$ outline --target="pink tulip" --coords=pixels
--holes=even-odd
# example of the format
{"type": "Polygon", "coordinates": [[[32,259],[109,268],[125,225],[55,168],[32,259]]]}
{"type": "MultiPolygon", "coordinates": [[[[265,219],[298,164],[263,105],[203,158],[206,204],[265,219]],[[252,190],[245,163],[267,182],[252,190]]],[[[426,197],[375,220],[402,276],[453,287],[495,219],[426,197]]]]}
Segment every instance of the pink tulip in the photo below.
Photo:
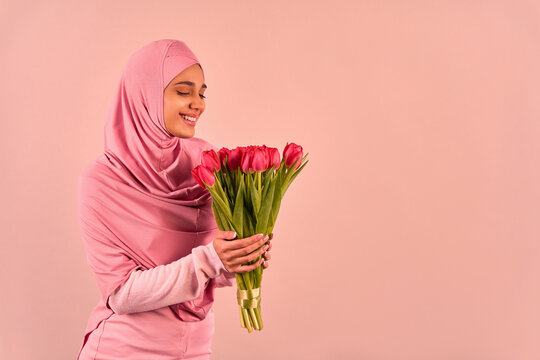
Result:
{"type": "Polygon", "coordinates": [[[262,171],[266,170],[268,166],[269,160],[268,154],[265,148],[261,147],[257,147],[252,150],[252,155],[250,165],[250,169],[251,169],[255,171],[262,171]]]}
{"type": "Polygon", "coordinates": [[[228,148],[224,147],[218,151],[218,154],[220,159],[221,165],[224,169],[225,167],[225,160],[229,155],[230,151],[228,148]]]}
{"type": "Polygon", "coordinates": [[[246,173],[248,173],[251,169],[251,160],[253,156],[253,147],[249,146],[244,151],[240,166],[241,170],[246,173]]]}
{"type": "Polygon", "coordinates": [[[272,165],[276,164],[275,165],[274,169],[278,169],[281,165],[280,154],[278,149],[276,148],[268,148],[268,155],[269,161],[268,168],[272,168],[272,165]]]}
{"type": "Polygon", "coordinates": [[[230,150],[228,157],[228,166],[230,170],[237,170],[240,166],[242,160],[243,154],[244,151],[242,147],[237,147],[234,149],[230,150]]]}
{"type": "Polygon", "coordinates": [[[191,170],[192,175],[200,186],[203,187],[204,187],[204,185],[201,180],[199,175],[198,174],[198,165],[197,167],[191,170]]]}
{"type": "Polygon", "coordinates": [[[215,178],[213,173],[206,167],[202,165],[199,165],[196,167],[191,171],[193,175],[197,182],[201,187],[206,188],[205,183],[204,185],[205,182],[209,188],[213,187],[215,182],[215,178]]]}
{"type": "Polygon", "coordinates": [[[202,162],[201,160],[202,165],[206,167],[210,172],[212,172],[220,170],[220,161],[217,153],[213,150],[204,150],[202,154],[202,162]]]}
{"type": "Polygon", "coordinates": [[[303,151],[302,146],[298,145],[294,143],[288,143],[284,149],[283,154],[283,158],[285,161],[286,167],[290,167],[299,159],[300,159],[297,164],[295,168],[296,169],[298,169],[301,165],[301,160],[303,156],[303,151]]]}

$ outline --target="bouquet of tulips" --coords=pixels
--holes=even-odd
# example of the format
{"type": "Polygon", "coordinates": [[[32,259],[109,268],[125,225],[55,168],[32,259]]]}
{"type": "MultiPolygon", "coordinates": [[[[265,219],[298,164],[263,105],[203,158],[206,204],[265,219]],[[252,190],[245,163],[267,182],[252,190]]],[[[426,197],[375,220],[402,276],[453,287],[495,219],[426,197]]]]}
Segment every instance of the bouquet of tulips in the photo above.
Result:
{"type": "MultiPolygon", "coordinates": [[[[258,234],[268,235],[272,233],[277,217],[282,199],[290,184],[309,161],[304,161],[308,154],[304,156],[302,147],[294,143],[286,143],[281,160],[278,149],[264,146],[256,146],[238,147],[234,149],[221,148],[217,153],[213,150],[205,150],[202,155],[202,163],[192,170],[192,174],[199,184],[210,191],[212,198],[212,209],[219,230],[236,232],[239,239],[258,234]]],[[[252,329],[259,330],[263,328],[260,303],[260,290],[262,278],[263,265],[249,272],[235,274],[237,282],[237,299],[240,311],[241,325],[251,333],[252,329]]],[[[260,256],[248,264],[258,262],[260,256]]]]}

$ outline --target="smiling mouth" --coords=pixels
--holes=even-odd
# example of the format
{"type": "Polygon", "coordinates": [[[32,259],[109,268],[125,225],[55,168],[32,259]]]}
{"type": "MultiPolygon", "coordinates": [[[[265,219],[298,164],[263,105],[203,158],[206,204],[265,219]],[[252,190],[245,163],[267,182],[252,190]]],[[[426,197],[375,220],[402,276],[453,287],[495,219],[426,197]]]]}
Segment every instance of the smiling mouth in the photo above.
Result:
{"type": "Polygon", "coordinates": [[[194,123],[198,120],[196,119],[198,118],[189,116],[181,114],[179,115],[184,119],[194,123]]]}

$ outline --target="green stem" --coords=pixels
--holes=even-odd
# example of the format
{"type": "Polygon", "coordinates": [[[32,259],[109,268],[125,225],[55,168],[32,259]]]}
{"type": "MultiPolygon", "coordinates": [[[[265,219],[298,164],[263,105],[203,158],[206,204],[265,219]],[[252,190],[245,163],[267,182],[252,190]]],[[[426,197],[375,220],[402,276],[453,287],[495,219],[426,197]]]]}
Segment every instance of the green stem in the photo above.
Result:
{"type": "Polygon", "coordinates": [[[261,330],[263,329],[263,325],[261,313],[261,307],[260,300],[257,307],[255,310],[255,314],[256,314],[259,326],[259,330],[261,330]]]}
{"type": "Polygon", "coordinates": [[[241,273],[236,273],[235,276],[237,281],[237,285],[240,289],[241,290],[246,290],[246,286],[245,284],[241,273]]]}
{"type": "Polygon", "coordinates": [[[261,199],[262,201],[261,196],[261,172],[258,172],[258,191],[259,199],[261,199]]]}
{"type": "Polygon", "coordinates": [[[253,332],[252,331],[252,325],[249,314],[247,310],[248,309],[242,308],[242,310],[246,325],[246,329],[247,328],[249,333],[253,332]]]}
{"type": "Polygon", "coordinates": [[[254,308],[250,308],[249,311],[250,316],[252,320],[253,326],[255,330],[260,330],[260,327],[258,322],[258,318],[256,314],[256,312],[254,308]]]}
{"type": "Polygon", "coordinates": [[[252,287],[251,282],[249,277],[249,273],[242,273],[241,275],[243,279],[245,285],[245,289],[252,289],[252,287]]]}

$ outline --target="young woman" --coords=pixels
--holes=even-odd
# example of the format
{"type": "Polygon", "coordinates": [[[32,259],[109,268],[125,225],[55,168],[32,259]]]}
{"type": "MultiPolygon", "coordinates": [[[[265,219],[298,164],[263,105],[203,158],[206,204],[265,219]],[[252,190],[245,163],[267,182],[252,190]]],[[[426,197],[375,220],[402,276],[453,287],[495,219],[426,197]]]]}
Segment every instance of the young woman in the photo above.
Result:
{"type": "Polygon", "coordinates": [[[256,236],[235,240],[235,232],[219,231],[213,216],[210,193],[198,184],[190,172],[200,163],[203,150],[218,148],[203,139],[194,137],[196,125],[205,109],[205,91],[204,74],[197,58],[183,41],[163,39],[149,43],[131,56],[123,72],[105,127],[105,150],[96,160],[84,169],[79,179],[78,198],[78,217],[90,268],[94,274],[100,291],[100,300],[90,314],[78,359],[147,359],[152,360],[209,359],[214,328],[213,300],[215,287],[234,286],[235,273],[248,272],[259,266],[268,267],[271,233],[269,239],[256,236]],[[261,256],[261,261],[251,265],[243,265],[261,256]]]}

